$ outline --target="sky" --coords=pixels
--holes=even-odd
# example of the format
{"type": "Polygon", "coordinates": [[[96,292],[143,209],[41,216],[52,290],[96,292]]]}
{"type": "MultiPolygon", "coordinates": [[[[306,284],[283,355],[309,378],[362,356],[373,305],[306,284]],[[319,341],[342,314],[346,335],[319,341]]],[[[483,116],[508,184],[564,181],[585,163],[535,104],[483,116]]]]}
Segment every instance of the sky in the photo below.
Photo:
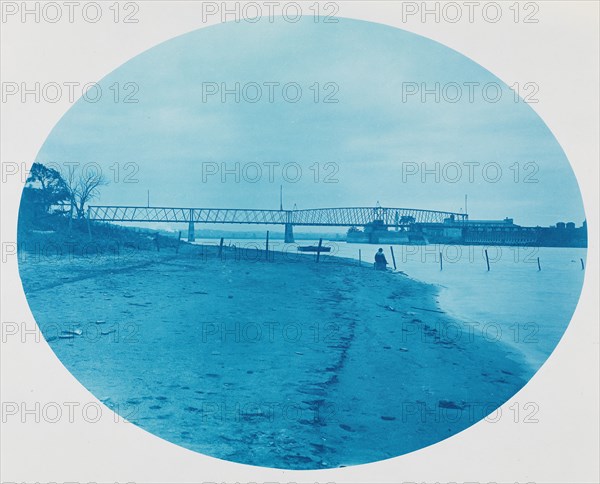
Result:
{"type": "Polygon", "coordinates": [[[432,40],[399,29],[363,21],[340,19],[337,24],[316,22],[311,17],[294,24],[278,19],[272,24],[266,18],[254,24],[233,22],[205,28],[169,40],[133,58],[100,81],[103,94],[99,102],[78,101],[57,124],[36,157],[41,163],[97,163],[110,181],[94,204],[146,205],[148,189],[152,206],[251,208],[279,208],[279,190],[283,187],[284,209],[363,206],[407,207],[459,212],[464,210],[464,197],[467,193],[470,219],[513,219],[520,225],[551,225],[558,221],[575,221],[578,227],[585,217],[578,185],[564,152],[543,121],[498,78],[466,57],[432,40]],[[135,83],[137,104],[122,102],[134,88],[126,83],[135,83]],[[222,87],[240,93],[239,103],[233,93],[221,98],[222,87]],[[434,94],[420,97],[424,88],[440,94],[439,103],[434,94]],[[114,100],[114,91],[120,92],[119,103],[114,100]],[[467,83],[473,83],[471,100],[467,83]]]}

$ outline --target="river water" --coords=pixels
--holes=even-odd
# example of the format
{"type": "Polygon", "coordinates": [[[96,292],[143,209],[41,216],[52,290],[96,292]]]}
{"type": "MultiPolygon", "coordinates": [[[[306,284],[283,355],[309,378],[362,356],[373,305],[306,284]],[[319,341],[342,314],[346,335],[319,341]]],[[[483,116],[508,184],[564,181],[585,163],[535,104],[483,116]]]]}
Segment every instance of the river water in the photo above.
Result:
{"type": "MultiPolygon", "coordinates": [[[[420,281],[440,286],[439,301],[441,308],[454,318],[464,323],[462,328],[446,336],[456,339],[479,333],[488,339],[501,341],[518,350],[529,364],[533,374],[551,354],[567,328],[579,299],[584,278],[581,259],[585,265],[586,249],[569,248],[497,247],[445,245],[408,246],[393,246],[397,270],[420,281]],[[490,269],[488,272],[485,253],[487,248],[490,269]]],[[[362,265],[371,265],[378,245],[349,243],[323,240],[323,245],[332,247],[332,252],[324,257],[324,262],[330,257],[344,257],[362,261],[362,265]]],[[[292,258],[297,245],[317,245],[318,241],[303,240],[293,244],[285,244],[280,240],[272,240],[269,245],[272,250],[286,250],[292,258]]],[[[226,239],[224,243],[243,247],[264,249],[266,240],[226,239]]],[[[383,249],[389,264],[393,269],[393,259],[390,245],[383,245],[383,249]]],[[[219,243],[213,239],[202,239],[195,243],[219,243]]]]}

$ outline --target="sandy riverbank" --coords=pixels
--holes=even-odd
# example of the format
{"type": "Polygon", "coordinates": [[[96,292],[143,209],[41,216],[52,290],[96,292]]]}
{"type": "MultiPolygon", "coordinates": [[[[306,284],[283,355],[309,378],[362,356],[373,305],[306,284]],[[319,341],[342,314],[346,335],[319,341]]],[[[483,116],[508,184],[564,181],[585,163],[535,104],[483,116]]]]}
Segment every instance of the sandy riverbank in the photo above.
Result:
{"type": "Polygon", "coordinates": [[[169,441],[212,456],[243,463],[279,468],[312,469],[358,464],[393,457],[436,442],[474,424],[524,385],[521,364],[507,346],[465,332],[456,337],[458,323],[439,310],[436,300],[437,289],[399,274],[377,272],[343,259],[328,258],[316,265],[314,257],[276,254],[267,263],[262,252],[238,258],[227,248],[224,260],[218,258],[216,249],[185,246],[178,255],[174,251],[138,252],[126,256],[76,257],[47,260],[30,257],[20,262],[20,272],[31,310],[56,354],[77,379],[108,406],[119,411],[136,424],[169,441]]]}

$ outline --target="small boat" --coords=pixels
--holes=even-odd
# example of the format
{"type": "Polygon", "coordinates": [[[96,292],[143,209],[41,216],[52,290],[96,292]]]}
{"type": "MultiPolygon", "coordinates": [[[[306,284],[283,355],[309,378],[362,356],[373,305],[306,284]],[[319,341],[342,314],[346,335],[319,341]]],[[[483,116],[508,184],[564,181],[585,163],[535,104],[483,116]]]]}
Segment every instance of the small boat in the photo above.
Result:
{"type": "Polygon", "coordinates": [[[329,252],[331,251],[331,247],[321,246],[322,247],[316,246],[299,246],[298,245],[297,250],[301,252],[329,252]]]}

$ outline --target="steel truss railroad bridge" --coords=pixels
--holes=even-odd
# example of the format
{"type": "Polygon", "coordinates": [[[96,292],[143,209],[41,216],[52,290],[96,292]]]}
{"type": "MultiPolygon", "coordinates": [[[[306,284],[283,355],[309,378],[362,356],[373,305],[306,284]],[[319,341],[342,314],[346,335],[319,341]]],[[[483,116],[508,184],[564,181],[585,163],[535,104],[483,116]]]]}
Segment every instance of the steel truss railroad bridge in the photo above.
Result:
{"type": "Polygon", "coordinates": [[[468,214],[408,208],[366,207],[328,208],[293,210],[242,209],[230,208],[185,208],[129,206],[88,206],[88,220],[93,221],[120,222],[147,222],[188,223],[188,241],[195,241],[195,224],[236,224],[281,225],[285,226],[285,242],[294,243],[293,226],[317,226],[338,227],[365,226],[377,220],[383,227],[407,227],[416,223],[442,223],[449,218],[459,222],[467,220],[468,214]]]}

